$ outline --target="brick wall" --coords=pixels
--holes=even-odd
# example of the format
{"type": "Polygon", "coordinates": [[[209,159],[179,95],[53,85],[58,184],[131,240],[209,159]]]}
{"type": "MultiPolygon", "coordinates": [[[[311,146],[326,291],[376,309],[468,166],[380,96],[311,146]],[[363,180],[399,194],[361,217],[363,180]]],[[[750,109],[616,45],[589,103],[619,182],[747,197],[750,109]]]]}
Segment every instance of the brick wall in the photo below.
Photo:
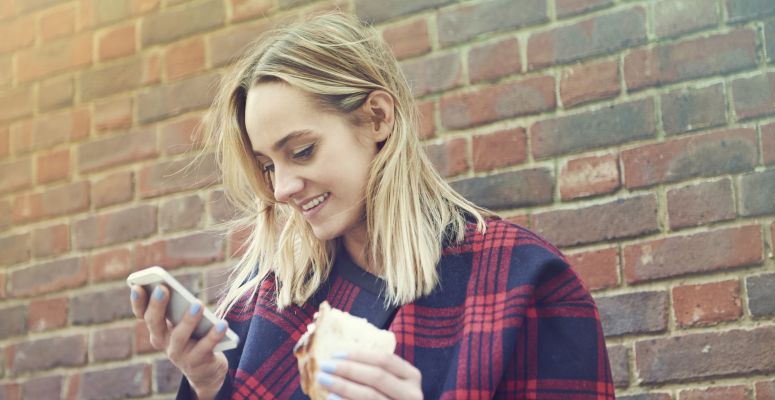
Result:
{"type": "Polygon", "coordinates": [[[409,0],[403,1],[363,0],[0,0],[0,399],[36,398],[171,397],[180,375],[148,342],[144,325],[132,319],[124,277],[131,271],[157,262],[169,268],[206,300],[212,302],[242,235],[238,231],[223,235],[206,228],[230,217],[214,178],[206,168],[184,175],[170,175],[191,158],[199,144],[191,134],[212,97],[214,81],[242,47],[278,17],[329,9],[338,5],[374,22],[401,60],[424,114],[421,136],[440,171],[469,198],[539,232],[566,251],[599,303],[620,399],[775,399],[775,263],[772,252],[775,229],[775,1],[769,0],[409,0]]]}

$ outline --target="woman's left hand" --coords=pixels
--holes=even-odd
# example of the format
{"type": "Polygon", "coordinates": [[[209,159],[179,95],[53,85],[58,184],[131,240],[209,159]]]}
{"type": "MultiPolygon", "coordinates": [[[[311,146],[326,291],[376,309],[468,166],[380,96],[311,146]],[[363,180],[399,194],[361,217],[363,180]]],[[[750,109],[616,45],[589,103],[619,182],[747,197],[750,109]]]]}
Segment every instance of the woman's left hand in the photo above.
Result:
{"type": "Polygon", "coordinates": [[[395,354],[374,353],[361,351],[346,354],[321,362],[320,367],[321,371],[316,378],[318,382],[331,393],[328,400],[349,399],[405,399],[409,400],[422,399],[423,395],[421,387],[421,372],[411,364],[395,354]]]}

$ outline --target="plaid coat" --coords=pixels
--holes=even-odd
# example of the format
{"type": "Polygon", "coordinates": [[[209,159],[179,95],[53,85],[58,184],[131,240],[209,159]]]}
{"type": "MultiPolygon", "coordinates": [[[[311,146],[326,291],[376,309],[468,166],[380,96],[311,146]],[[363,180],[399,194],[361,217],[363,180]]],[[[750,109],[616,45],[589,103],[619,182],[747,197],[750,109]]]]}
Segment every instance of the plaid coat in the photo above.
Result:
{"type": "MultiPolygon", "coordinates": [[[[430,295],[398,308],[385,308],[380,292],[382,281],[357,267],[346,257],[339,256],[328,280],[304,306],[291,306],[279,313],[271,304],[275,279],[266,279],[256,296],[234,308],[227,317],[230,327],[241,337],[240,347],[226,353],[231,370],[218,398],[247,399],[306,399],[300,388],[297,363],[292,351],[322,300],[396,333],[397,345],[396,353],[416,366],[422,373],[422,388],[426,399],[563,399],[596,400],[615,399],[614,391],[600,319],[593,300],[565,259],[556,248],[528,230],[499,220],[490,220],[485,236],[475,231],[475,224],[469,224],[464,242],[445,247],[439,264],[440,284],[430,295]]],[[[184,378],[177,398],[187,398],[190,389],[184,378]]]]}

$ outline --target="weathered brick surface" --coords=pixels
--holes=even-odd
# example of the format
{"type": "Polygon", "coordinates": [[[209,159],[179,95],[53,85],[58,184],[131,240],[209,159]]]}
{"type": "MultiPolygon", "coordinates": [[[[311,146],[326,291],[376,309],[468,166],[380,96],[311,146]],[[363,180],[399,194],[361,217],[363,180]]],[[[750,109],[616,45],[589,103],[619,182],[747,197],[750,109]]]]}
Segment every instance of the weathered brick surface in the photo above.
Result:
{"type": "Polygon", "coordinates": [[[238,27],[232,29],[220,30],[208,36],[208,47],[211,53],[211,65],[216,66],[220,66],[226,64],[235,58],[241,56],[249,44],[254,40],[263,32],[268,29],[268,23],[264,20],[260,20],[255,23],[250,23],[242,24],[238,27]]]}
{"type": "Polygon", "coordinates": [[[619,64],[617,60],[604,60],[604,61],[577,66],[565,69],[562,74],[560,82],[560,97],[565,108],[569,108],[581,104],[592,101],[615,97],[619,94],[620,90],[619,64]]]}
{"type": "Polygon", "coordinates": [[[733,99],[735,112],[739,120],[743,120],[768,115],[775,113],[775,73],[770,73],[754,76],[755,77],[737,79],[732,82],[733,99]]]}
{"type": "Polygon", "coordinates": [[[686,186],[669,190],[667,194],[668,217],[671,229],[676,229],[685,227],[703,225],[714,222],[732,219],[736,217],[732,182],[727,178],[686,186]]]}
{"type": "Polygon", "coordinates": [[[144,267],[155,265],[162,265],[166,268],[172,268],[189,265],[201,265],[224,259],[225,252],[225,239],[221,234],[206,232],[208,233],[197,233],[171,239],[163,240],[144,245],[137,245],[135,249],[135,266],[144,267]]]}
{"type": "Polygon", "coordinates": [[[762,16],[775,14],[775,4],[767,0],[726,0],[725,2],[727,7],[729,20],[735,22],[743,21],[755,18],[761,18],[762,16]]]}
{"type": "Polygon", "coordinates": [[[204,205],[201,198],[197,195],[191,195],[180,198],[173,198],[162,203],[159,209],[159,227],[161,231],[173,231],[192,228],[198,226],[204,213],[204,205]]]}
{"type": "Polygon", "coordinates": [[[41,111],[49,111],[72,105],[75,92],[75,87],[74,80],[70,76],[63,78],[56,78],[49,80],[40,83],[37,102],[38,106],[41,111]]]}
{"type": "Polygon", "coordinates": [[[775,353],[761,350],[775,346],[775,327],[763,327],[749,330],[734,329],[730,331],[707,333],[639,341],[635,345],[635,357],[639,376],[644,384],[652,384],[728,376],[738,376],[751,373],[765,374],[775,372],[775,353]]]}
{"type": "Polygon", "coordinates": [[[775,315],[775,293],[772,289],[775,285],[775,274],[766,274],[746,278],[746,283],[748,298],[748,305],[752,316],[757,318],[775,315]]]}
{"type": "Polygon", "coordinates": [[[764,28],[766,40],[766,50],[767,58],[770,63],[775,63],[775,18],[771,18],[765,22],[764,28]]]}
{"type": "Polygon", "coordinates": [[[660,0],[654,4],[654,30],[659,38],[672,37],[711,27],[717,24],[720,18],[720,11],[718,6],[705,0],[660,0]]]}
{"type": "Polygon", "coordinates": [[[31,46],[36,41],[36,34],[35,30],[29,28],[35,26],[35,20],[34,16],[25,16],[3,23],[0,27],[0,36],[4,38],[0,47],[0,53],[6,53],[25,48],[31,46]]]}
{"type": "Polygon", "coordinates": [[[20,142],[20,135],[28,135],[27,140],[19,150],[22,151],[39,150],[55,146],[64,143],[77,141],[88,136],[90,129],[90,122],[91,118],[89,110],[84,108],[80,108],[72,110],[45,115],[36,119],[33,125],[29,126],[30,132],[23,130],[17,131],[14,138],[14,142],[20,142]]]}
{"type": "Polygon", "coordinates": [[[45,45],[28,49],[18,53],[16,60],[17,77],[21,83],[38,79],[56,73],[90,64],[92,60],[92,33],[83,33],[70,39],[55,41],[45,45]]]}
{"type": "Polygon", "coordinates": [[[74,247],[78,249],[89,249],[146,237],[155,232],[157,227],[156,215],[157,211],[155,206],[143,205],[88,217],[74,222],[72,230],[73,234],[74,247]]]}
{"type": "Polygon", "coordinates": [[[633,237],[655,232],[658,230],[656,198],[652,195],[641,195],[607,203],[571,209],[565,209],[542,212],[534,214],[531,227],[557,246],[567,246],[633,237]]]}
{"type": "MultiPolygon", "coordinates": [[[[386,8],[381,0],[355,0],[354,7],[354,11],[358,17],[367,21],[376,23],[400,16],[415,13],[426,9],[435,8],[451,3],[453,0],[421,0],[406,2],[397,2],[386,8]]],[[[285,2],[290,2],[295,4],[300,2],[297,0],[285,0],[285,2]]]]}
{"type": "Polygon", "coordinates": [[[130,294],[129,289],[125,284],[111,289],[104,289],[99,291],[87,293],[82,293],[70,299],[70,319],[72,324],[77,325],[93,324],[107,322],[125,318],[132,316],[131,304],[128,299],[130,294]]]}
{"type": "Polygon", "coordinates": [[[150,91],[143,92],[138,95],[135,102],[137,106],[137,118],[140,123],[146,123],[169,117],[182,112],[206,107],[210,105],[213,97],[216,84],[216,74],[205,74],[177,81],[150,91]]]}
{"type": "Polygon", "coordinates": [[[571,264],[575,270],[580,276],[586,287],[591,290],[595,290],[608,288],[616,286],[619,281],[618,272],[618,252],[616,247],[608,247],[608,248],[571,253],[566,254],[571,264]]]}
{"type": "Polygon", "coordinates": [[[484,81],[497,79],[512,74],[520,72],[522,68],[519,43],[516,38],[506,38],[506,39],[472,48],[467,55],[469,79],[473,83],[484,81]]]}
{"type": "Polygon", "coordinates": [[[762,157],[765,165],[769,165],[775,163],[775,122],[770,124],[764,125],[761,128],[761,136],[762,144],[761,142],[762,157]]]}
{"type": "Polygon", "coordinates": [[[475,171],[483,171],[518,164],[524,162],[527,157],[526,150],[527,152],[526,134],[524,128],[515,128],[484,134],[480,134],[473,137],[472,148],[473,166],[475,171]]]}
{"type": "Polygon", "coordinates": [[[154,362],[154,368],[156,380],[156,390],[161,393],[165,393],[176,392],[180,383],[182,376],[181,371],[170,362],[169,359],[163,358],[164,359],[159,359],[154,362]]]}
{"type": "Polygon", "coordinates": [[[481,177],[469,178],[458,181],[452,183],[452,187],[468,199],[484,207],[496,210],[513,208],[533,205],[546,204],[552,201],[554,186],[551,170],[541,168],[507,172],[491,175],[486,178],[481,177]]]}
{"type": "Polygon", "coordinates": [[[3,122],[17,119],[31,115],[33,111],[34,104],[33,91],[26,87],[17,90],[5,91],[0,95],[0,122],[3,122]]]}
{"type": "Polygon", "coordinates": [[[562,64],[616,51],[646,42],[646,11],[638,6],[626,9],[597,16],[569,25],[558,27],[531,35],[528,41],[527,58],[527,64],[530,71],[554,64],[562,64]]]}
{"type": "Polygon", "coordinates": [[[740,214],[744,216],[755,216],[775,213],[775,203],[771,200],[775,190],[775,170],[769,170],[765,171],[749,173],[742,176],[740,180],[740,191],[741,203],[740,214]]]}
{"type": "Polygon", "coordinates": [[[189,116],[182,119],[178,120],[162,125],[160,133],[162,148],[167,154],[178,154],[197,149],[202,148],[202,139],[201,134],[198,129],[201,122],[201,116],[189,116]]]}
{"type": "Polygon", "coordinates": [[[755,400],[771,400],[775,399],[775,381],[764,381],[762,382],[756,382],[755,387],[755,400]]]}
{"type": "Polygon", "coordinates": [[[68,317],[68,302],[67,298],[61,297],[34,300],[29,303],[29,309],[27,323],[30,331],[37,332],[50,330],[65,327],[68,317]]]}
{"type": "Polygon", "coordinates": [[[63,378],[60,376],[48,376],[44,377],[31,379],[25,382],[22,386],[22,397],[28,399],[51,399],[62,398],[63,382],[63,378]]]}
{"type": "Polygon", "coordinates": [[[126,56],[134,54],[136,47],[136,26],[133,22],[112,28],[103,34],[98,40],[98,58],[102,61],[126,56]]]}
{"type": "Polygon", "coordinates": [[[560,187],[560,195],[563,200],[567,200],[595,195],[610,193],[614,191],[620,187],[620,176],[617,156],[608,154],[610,155],[582,157],[568,160],[565,164],[562,165],[558,183],[560,187]]]}
{"type": "Polygon", "coordinates": [[[745,400],[749,399],[747,387],[743,385],[736,385],[738,386],[722,387],[712,387],[704,389],[681,390],[679,394],[679,400],[745,400]]]}
{"type": "Polygon", "coordinates": [[[467,139],[457,138],[445,142],[425,145],[424,150],[436,169],[442,176],[447,177],[458,175],[465,172],[469,169],[468,152],[467,139]]]}
{"type": "Polygon", "coordinates": [[[518,81],[483,87],[477,90],[442,96],[440,104],[442,125],[450,129],[460,129],[508,118],[525,115],[533,114],[554,109],[556,105],[554,90],[554,78],[547,76],[539,76],[518,81]]]}
{"type": "Polygon", "coordinates": [[[21,399],[21,385],[18,383],[5,383],[0,386],[0,397],[4,400],[17,400],[21,399]]]}
{"type": "Polygon", "coordinates": [[[92,188],[92,202],[96,208],[99,208],[127,201],[133,197],[134,191],[134,181],[133,172],[117,172],[96,180],[92,188]]]}
{"type": "Polygon", "coordinates": [[[211,221],[218,223],[232,220],[237,214],[236,210],[226,199],[223,190],[215,190],[210,193],[207,201],[209,214],[211,221]]]}
{"type": "Polygon", "coordinates": [[[446,90],[459,86],[462,80],[462,66],[460,54],[456,52],[449,52],[420,59],[413,59],[402,63],[402,68],[411,87],[412,93],[415,97],[420,97],[428,94],[446,90]]]}
{"type": "Polygon", "coordinates": [[[125,366],[110,368],[105,368],[81,373],[78,398],[120,398],[144,396],[150,394],[151,378],[151,370],[150,365],[142,364],[134,364],[125,366]]]}
{"type": "Polygon", "coordinates": [[[431,46],[428,31],[428,25],[426,19],[420,18],[397,24],[388,27],[383,30],[382,35],[383,39],[387,42],[397,59],[403,59],[427,53],[431,50],[431,46]]]}
{"type": "Polygon", "coordinates": [[[721,229],[682,236],[673,236],[623,247],[623,267],[625,279],[631,283],[677,276],[715,271],[758,264],[762,262],[762,244],[761,229],[757,224],[739,227],[721,229]]]}
{"type": "Polygon", "coordinates": [[[35,257],[45,257],[53,255],[61,254],[70,250],[70,243],[69,226],[66,224],[58,224],[33,230],[32,243],[32,252],[35,257]]]}
{"type": "Polygon", "coordinates": [[[128,276],[132,269],[132,253],[129,248],[122,247],[93,254],[89,261],[90,271],[90,275],[95,282],[124,278],[128,276]]]}
{"type": "Polygon", "coordinates": [[[143,47],[147,47],[168,42],[200,32],[211,30],[223,25],[225,21],[225,5],[222,1],[211,0],[195,4],[189,7],[176,8],[149,16],[143,23],[141,30],[141,42],[143,47]],[[178,23],[186,20],[185,24],[178,23]]]}
{"type": "Polygon", "coordinates": [[[94,128],[98,131],[104,131],[131,127],[133,116],[133,106],[131,98],[121,98],[119,99],[113,99],[103,102],[94,104],[94,128]]]}
{"type": "Polygon", "coordinates": [[[0,265],[10,265],[23,262],[29,260],[32,253],[32,238],[31,233],[27,232],[0,237],[0,265]]]}
{"type": "Polygon", "coordinates": [[[27,333],[27,320],[26,322],[27,308],[23,305],[14,305],[16,306],[11,306],[0,308],[0,316],[2,319],[3,323],[0,327],[0,339],[5,339],[27,333]]]}
{"type": "Polygon", "coordinates": [[[166,162],[162,162],[143,168],[139,173],[137,188],[141,197],[146,198],[159,196],[185,190],[189,190],[206,186],[216,182],[217,178],[216,170],[212,158],[206,158],[200,163],[187,168],[191,160],[182,160],[166,162]]]}
{"type": "Polygon", "coordinates": [[[191,75],[203,69],[205,65],[205,47],[203,39],[198,38],[171,45],[166,51],[164,64],[166,77],[169,81],[191,75]]]}
{"type": "Polygon", "coordinates": [[[112,95],[116,93],[133,89],[138,87],[143,83],[142,62],[141,58],[131,58],[114,63],[111,63],[104,67],[85,71],[80,74],[80,95],[82,99],[87,101],[112,95]]]}
{"type": "Polygon", "coordinates": [[[39,35],[42,41],[46,42],[53,39],[69,35],[75,32],[76,24],[76,10],[75,3],[65,8],[56,8],[50,11],[45,12],[41,14],[38,21],[39,35]]]}
{"type": "Polygon", "coordinates": [[[629,386],[629,363],[630,349],[626,346],[619,345],[613,346],[607,348],[614,385],[618,388],[623,388],[629,386]]]}
{"type": "Polygon", "coordinates": [[[146,323],[142,320],[136,320],[135,324],[134,335],[134,346],[136,354],[143,354],[155,352],[157,351],[152,346],[150,342],[150,338],[148,329],[146,323]]]}
{"type": "Polygon", "coordinates": [[[756,133],[753,129],[739,128],[717,131],[668,140],[660,143],[647,145],[623,151],[621,156],[624,167],[624,183],[627,188],[634,189],[661,183],[673,182],[693,177],[708,177],[751,170],[756,165],[757,151],[756,133]]]}
{"type": "Polygon", "coordinates": [[[684,88],[669,92],[661,96],[661,106],[662,116],[665,132],[669,134],[675,134],[720,126],[726,123],[726,107],[724,87],[721,83],[702,88],[684,88]]]}
{"type": "Polygon", "coordinates": [[[260,16],[265,15],[271,10],[274,5],[273,0],[230,0],[232,11],[231,20],[238,21],[260,16]]]}
{"type": "Polygon", "coordinates": [[[623,103],[593,111],[578,113],[539,121],[531,126],[530,133],[534,157],[541,158],[567,153],[616,145],[655,136],[656,131],[654,103],[650,98],[627,103],[623,103]]]}
{"type": "Polygon", "coordinates": [[[756,53],[755,32],[749,29],[740,28],[731,32],[666,44],[653,48],[635,50],[624,57],[624,73],[627,89],[633,90],[656,85],[722,74],[727,74],[756,66],[757,57],[756,53]]]}
{"type": "Polygon", "coordinates": [[[157,133],[154,128],[147,128],[120,135],[112,136],[82,144],[78,148],[78,170],[83,173],[90,172],[114,166],[138,161],[158,156],[157,133]]]}
{"type": "Polygon", "coordinates": [[[31,371],[44,370],[59,367],[72,367],[86,364],[87,346],[86,336],[78,334],[26,341],[13,346],[9,360],[11,373],[17,374],[31,371]]]}
{"type": "Polygon", "coordinates": [[[87,267],[80,257],[73,257],[35,264],[26,268],[11,272],[8,278],[8,294],[12,297],[37,295],[82,286],[87,282],[87,267]]]}
{"type": "Polygon", "coordinates": [[[37,158],[37,167],[36,182],[40,184],[52,182],[65,179],[69,177],[70,165],[70,149],[63,149],[41,154],[37,158]]]}
{"type": "Polygon", "coordinates": [[[557,16],[562,18],[571,16],[586,12],[590,12],[599,9],[604,8],[613,4],[614,0],[555,0],[555,5],[557,16]]]}
{"type": "Polygon", "coordinates": [[[10,192],[28,188],[32,185],[33,180],[32,171],[32,163],[30,158],[25,158],[0,164],[0,193],[10,192]]]}
{"type": "Polygon", "coordinates": [[[742,303],[740,287],[738,280],[726,280],[726,281],[703,284],[679,286],[672,289],[673,307],[676,322],[680,327],[710,325],[725,321],[734,321],[742,316],[742,303]]]}
{"type": "Polygon", "coordinates": [[[547,0],[495,0],[473,4],[467,4],[441,11],[438,18],[438,27],[439,41],[442,46],[447,46],[469,40],[483,33],[496,32],[536,24],[547,20],[547,0]]]}
{"type": "Polygon", "coordinates": [[[34,193],[17,197],[14,203],[13,218],[15,222],[25,222],[42,218],[46,218],[79,212],[88,209],[89,205],[89,181],[82,181],[53,187],[41,193],[34,193]]]}
{"type": "Polygon", "coordinates": [[[639,292],[603,297],[599,297],[595,299],[600,313],[601,321],[606,337],[611,337],[630,334],[655,333],[665,331],[667,327],[668,305],[668,294],[663,291],[654,291],[650,292],[639,292]]]}
{"type": "MultiPolygon", "coordinates": [[[[93,331],[90,336],[90,346],[91,356],[94,361],[108,361],[124,359],[128,358],[131,354],[132,350],[132,342],[133,328],[129,327],[117,327],[115,328],[107,328],[93,331]]],[[[129,300],[123,299],[127,302],[129,300]]]]}

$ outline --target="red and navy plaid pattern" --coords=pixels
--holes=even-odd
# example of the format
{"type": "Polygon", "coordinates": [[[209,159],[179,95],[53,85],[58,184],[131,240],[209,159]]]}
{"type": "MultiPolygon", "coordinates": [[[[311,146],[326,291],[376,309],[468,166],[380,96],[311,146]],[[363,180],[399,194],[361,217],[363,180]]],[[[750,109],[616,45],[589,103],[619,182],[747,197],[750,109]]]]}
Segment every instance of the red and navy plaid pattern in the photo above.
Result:
{"type": "MultiPolygon", "coordinates": [[[[469,225],[464,242],[446,247],[439,264],[440,284],[430,295],[399,308],[389,324],[397,339],[397,353],[420,369],[425,399],[561,399],[600,400],[615,399],[614,390],[599,316],[592,298],[558,250],[528,230],[499,220],[491,220],[485,235],[476,232],[474,224],[469,225]]],[[[333,276],[304,307],[291,306],[278,313],[271,302],[275,279],[265,280],[256,296],[234,308],[227,319],[241,339],[240,347],[227,353],[231,373],[218,398],[247,399],[306,399],[300,389],[298,368],[291,351],[321,302],[327,299],[332,306],[369,319],[375,304],[383,302],[379,296],[339,276],[333,276]]],[[[189,388],[184,379],[178,398],[184,398],[189,388]]]]}

